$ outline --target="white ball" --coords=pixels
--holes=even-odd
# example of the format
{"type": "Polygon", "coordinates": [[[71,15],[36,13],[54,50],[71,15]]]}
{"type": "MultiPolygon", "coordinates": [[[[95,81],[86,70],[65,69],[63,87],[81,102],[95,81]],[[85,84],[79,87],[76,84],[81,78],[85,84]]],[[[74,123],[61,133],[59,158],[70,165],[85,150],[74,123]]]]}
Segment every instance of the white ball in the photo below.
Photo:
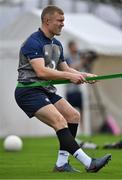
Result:
{"type": "Polygon", "coordinates": [[[21,150],[23,146],[23,142],[22,142],[21,138],[15,135],[10,135],[6,137],[4,141],[3,146],[6,151],[20,151],[21,150]]]}

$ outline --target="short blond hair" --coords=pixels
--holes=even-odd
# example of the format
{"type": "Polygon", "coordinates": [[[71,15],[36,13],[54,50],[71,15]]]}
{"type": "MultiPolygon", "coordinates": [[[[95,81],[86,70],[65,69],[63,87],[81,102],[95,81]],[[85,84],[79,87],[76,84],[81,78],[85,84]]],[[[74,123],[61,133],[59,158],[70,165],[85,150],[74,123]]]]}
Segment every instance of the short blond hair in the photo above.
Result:
{"type": "Polygon", "coordinates": [[[46,15],[52,16],[50,15],[52,15],[56,12],[62,15],[64,15],[64,14],[63,10],[58,7],[53,5],[48,5],[50,6],[45,7],[42,12],[41,16],[42,24],[44,21],[44,19],[46,15]]]}

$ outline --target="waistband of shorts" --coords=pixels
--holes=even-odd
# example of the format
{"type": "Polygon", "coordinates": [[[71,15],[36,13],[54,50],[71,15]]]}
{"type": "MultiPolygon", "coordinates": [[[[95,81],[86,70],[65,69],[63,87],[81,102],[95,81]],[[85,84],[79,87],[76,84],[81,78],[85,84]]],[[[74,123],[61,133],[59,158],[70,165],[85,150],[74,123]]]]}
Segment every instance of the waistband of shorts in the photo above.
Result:
{"type": "Polygon", "coordinates": [[[19,82],[17,83],[17,87],[21,88],[30,87],[44,87],[52,85],[50,81],[43,81],[41,82],[19,82]]]}

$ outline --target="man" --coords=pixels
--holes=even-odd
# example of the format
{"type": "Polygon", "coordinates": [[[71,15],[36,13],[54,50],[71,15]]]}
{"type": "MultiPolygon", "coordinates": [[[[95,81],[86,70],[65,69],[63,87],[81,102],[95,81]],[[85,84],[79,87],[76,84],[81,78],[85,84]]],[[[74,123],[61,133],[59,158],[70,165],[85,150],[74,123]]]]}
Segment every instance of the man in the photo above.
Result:
{"type": "Polygon", "coordinates": [[[41,15],[42,25],[38,31],[34,33],[25,41],[20,50],[20,57],[18,71],[18,86],[15,91],[15,97],[17,102],[20,107],[30,118],[34,116],[38,118],[41,121],[50,126],[54,129],[59,140],[60,148],[57,161],[53,171],[64,171],[73,172],[77,171],[69,165],[68,160],[69,153],[72,155],[82,163],[83,163],[86,168],[87,172],[95,172],[102,168],[111,158],[111,155],[107,155],[102,158],[98,159],[92,159],[80,149],[74,138],[76,134],[78,124],[80,117],[79,113],[64,99],[60,96],[56,94],[56,90],[54,86],[50,85],[45,87],[43,86],[43,82],[50,80],[56,80],[67,79],[76,84],[80,84],[86,82],[84,77],[88,74],[82,74],[79,72],[68,67],[64,60],[63,54],[63,50],[62,46],[60,42],[53,37],[56,35],[60,35],[62,29],[64,25],[64,15],[63,11],[59,8],[55,6],[49,6],[44,8],[41,15]]]}

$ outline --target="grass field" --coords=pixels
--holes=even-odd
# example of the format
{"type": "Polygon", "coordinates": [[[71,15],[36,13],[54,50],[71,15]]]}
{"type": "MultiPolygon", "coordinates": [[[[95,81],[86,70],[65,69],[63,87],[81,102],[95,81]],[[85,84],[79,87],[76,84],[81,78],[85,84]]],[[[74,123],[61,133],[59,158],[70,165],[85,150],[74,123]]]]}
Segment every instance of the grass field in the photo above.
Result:
{"type": "Polygon", "coordinates": [[[71,164],[76,168],[80,169],[82,173],[56,173],[52,172],[52,169],[55,163],[56,159],[57,152],[58,146],[58,142],[56,138],[54,137],[32,138],[23,138],[24,146],[22,151],[20,152],[5,152],[2,147],[3,139],[0,140],[0,179],[122,179],[122,149],[120,150],[108,150],[102,149],[103,144],[106,142],[112,142],[117,141],[121,139],[121,137],[117,137],[109,135],[95,135],[97,136],[87,137],[80,137],[80,139],[87,140],[91,140],[95,143],[97,143],[100,147],[99,149],[93,150],[85,150],[90,156],[94,157],[98,157],[102,156],[106,153],[111,153],[112,155],[112,161],[98,173],[86,173],[83,166],[75,159],[71,157],[70,160],[71,164]]]}

